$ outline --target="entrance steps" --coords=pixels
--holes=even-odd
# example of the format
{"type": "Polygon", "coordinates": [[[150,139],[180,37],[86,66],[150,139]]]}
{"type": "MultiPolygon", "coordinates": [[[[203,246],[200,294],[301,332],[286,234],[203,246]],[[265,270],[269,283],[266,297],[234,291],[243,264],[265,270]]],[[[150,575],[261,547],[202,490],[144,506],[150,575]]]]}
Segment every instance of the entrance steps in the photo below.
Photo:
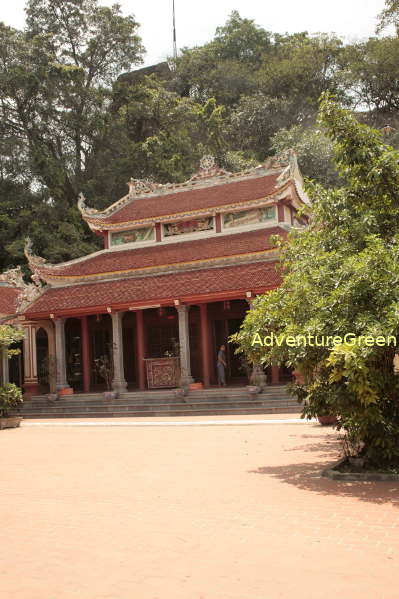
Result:
{"type": "Polygon", "coordinates": [[[159,417],[182,416],[234,415],[300,413],[301,408],[297,401],[289,395],[284,386],[273,386],[268,388],[254,399],[250,397],[246,389],[241,387],[220,388],[213,388],[190,392],[185,398],[176,398],[172,390],[135,392],[128,392],[121,394],[119,398],[114,400],[105,400],[102,394],[77,394],[54,401],[49,401],[46,396],[38,396],[24,402],[21,415],[26,418],[103,418],[126,417],[159,417]]]}

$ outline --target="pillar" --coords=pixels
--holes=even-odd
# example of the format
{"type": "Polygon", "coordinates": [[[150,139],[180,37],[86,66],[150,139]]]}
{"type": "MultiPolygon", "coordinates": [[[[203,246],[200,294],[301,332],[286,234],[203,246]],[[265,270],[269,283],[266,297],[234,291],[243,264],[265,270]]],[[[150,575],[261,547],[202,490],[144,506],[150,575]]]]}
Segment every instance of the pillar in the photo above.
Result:
{"type": "Polygon", "coordinates": [[[25,332],[25,336],[23,340],[24,377],[23,386],[26,396],[40,395],[40,388],[38,380],[37,365],[36,334],[36,325],[31,324],[24,327],[25,332]]]}
{"type": "Polygon", "coordinates": [[[65,318],[60,318],[55,320],[55,336],[56,358],[56,385],[57,391],[63,389],[70,388],[67,381],[66,360],[65,333],[65,318]]]}
{"type": "Polygon", "coordinates": [[[112,384],[112,389],[116,392],[121,393],[126,391],[127,387],[127,383],[124,377],[124,367],[123,344],[122,324],[124,313],[122,312],[111,312],[113,338],[112,349],[112,354],[114,373],[112,384]]]}
{"type": "Polygon", "coordinates": [[[201,342],[202,370],[203,378],[203,382],[205,387],[210,387],[210,338],[209,333],[208,312],[208,308],[207,304],[200,304],[200,320],[201,342]]]}
{"type": "Polygon", "coordinates": [[[89,332],[88,323],[88,317],[84,315],[81,319],[81,353],[83,376],[83,390],[86,394],[90,391],[91,375],[90,348],[89,332]]]}
{"type": "Polygon", "coordinates": [[[181,305],[177,306],[179,327],[180,360],[181,378],[181,385],[184,386],[188,385],[194,381],[191,375],[190,353],[189,336],[189,306],[185,305],[181,305]]]}
{"type": "Polygon", "coordinates": [[[279,366],[275,365],[272,365],[271,368],[271,383],[274,384],[278,385],[280,382],[280,370],[279,366]]]}
{"type": "Polygon", "coordinates": [[[146,381],[145,360],[144,362],[145,354],[145,348],[144,325],[144,311],[139,309],[136,313],[136,346],[137,364],[138,382],[138,386],[140,390],[144,390],[146,387],[146,381]]]}
{"type": "Polygon", "coordinates": [[[9,383],[9,360],[7,350],[7,348],[3,348],[0,352],[1,360],[2,373],[2,377],[1,384],[5,385],[5,384],[9,383]]]}

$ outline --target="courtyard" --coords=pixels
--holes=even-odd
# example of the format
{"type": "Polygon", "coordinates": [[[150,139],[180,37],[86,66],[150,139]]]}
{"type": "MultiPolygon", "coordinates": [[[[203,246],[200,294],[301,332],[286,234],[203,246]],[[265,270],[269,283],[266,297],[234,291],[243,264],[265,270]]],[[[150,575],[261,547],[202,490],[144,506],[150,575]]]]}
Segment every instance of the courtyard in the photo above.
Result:
{"type": "Polygon", "coordinates": [[[0,596],[9,599],[262,599],[287,598],[308,599],[341,597],[381,599],[398,598],[399,483],[344,483],[320,478],[321,469],[336,459],[340,450],[335,430],[300,421],[294,416],[224,417],[97,421],[25,421],[20,429],[0,432],[1,462],[0,469],[1,491],[0,596]]]}

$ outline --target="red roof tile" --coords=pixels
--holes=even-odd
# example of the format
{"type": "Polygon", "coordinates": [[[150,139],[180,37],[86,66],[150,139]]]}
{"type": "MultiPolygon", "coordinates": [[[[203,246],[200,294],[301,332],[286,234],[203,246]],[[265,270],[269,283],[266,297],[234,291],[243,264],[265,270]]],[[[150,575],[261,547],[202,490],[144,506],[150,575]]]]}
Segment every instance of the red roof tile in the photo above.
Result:
{"type": "Polygon", "coordinates": [[[199,189],[191,188],[186,190],[153,197],[134,199],[117,211],[107,216],[93,219],[89,214],[86,219],[97,224],[111,224],[129,222],[145,219],[153,219],[157,217],[216,207],[240,202],[244,202],[259,199],[271,194],[276,186],[278,177],[281,173],[216,185],[199,189]]]}
{"type": "Polygon", "coordinates": [[[0,314],[4,315],[15,314],[17,307],[17,298],[20,292],[20,290],[16,288],[0,285],[0,314]]]}
{"type": "Polygon", "coordinates": [[[61,313],[71,310],[126,305],[134,306],[144,302],[148,304],[154,303],[165,302],[197,296],[206,296],[222,292],[245,291],[260,291],[277,287],[281,282],[280,276],[276,269],[276,263],[268,262],[221,268],[208,269],[158,276],[124,279],[107,282],[80,285],[57,288],[51,288],[26,311],[27,315],[47,315],[51,313],[61,313]]]}
{"type": "Polygon", "coordinates": [[[285,231],[277,226],[269,229],[262,229],[229,235],[218,235],[190,241],[170,244],[161,244],[141,248],[125,250],[112,250],[93,256],[89,256],[80,262],[54,268],[46,268],[46,266],[40,266],[36,269],[45,278],[84,276],[96,274],[126,271],[136,269],[153,267],[205,260],[220,257],[237,255],[263,251],[274,247],[270,240],[270,236],[277,234],[286,235],[285,231]]]}

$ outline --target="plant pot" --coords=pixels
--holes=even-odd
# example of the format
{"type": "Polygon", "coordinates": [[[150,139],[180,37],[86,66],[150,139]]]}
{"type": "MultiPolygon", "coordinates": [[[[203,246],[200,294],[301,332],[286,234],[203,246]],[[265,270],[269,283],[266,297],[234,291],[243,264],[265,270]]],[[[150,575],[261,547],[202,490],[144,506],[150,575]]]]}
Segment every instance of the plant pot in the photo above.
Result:
{"type": "Polygon", "coordinates": [[[337,420],[336,416],[332,415],[320,415],[322,416],[318,416],[318,420],[321,425],[324,426],[329,426],[337,424],[337,420]]]}
{"type": "Polygon", "coordinates": [[[6,429],[9,428],[15,428],[19,427],[22,420],[22,417],[17,416],[14,416],[10,417],[0,417],[0,430],[6,429]]]}
{"type": "Polygon", "coordinates": [[[352,466],[358,468],[363,468],[365,461],[366,460],[362,457],[358,456],[350,456],[352,457],[348,457],[348,463],[352,466]]]}
{"type": "Polygon", "coordinates": [[[259,386],[251,385],[250,385],[246,387],[246,388],[251,397],[255,397],[256,396],[261,392],[261,388],[259,386]]]}
{"type": "Polygon", "coordinates": [[[117,399],[118,395],[117,392],[111,391],[105,391],[103,395],[105,400],[112,400],[117,399]]]}
{"type": "Polygon", "coordinates": [[[305,383],[304,376],[298,370],[294,370],[292,373],[292,374],[295,379],[295,383],[299,385],[303,385],[305,383]]]}
{"type": "Polygon", "coordinates": [[[69,387],[61,389],[58,392],[58,396],[60,397],[73,395],[74,393],[74,392],[73,388],[69,387]]]}
{"type": "Polygon", "coordinates": [[[196,383],[192,383],[189,385],[189,389],[190,391],[199,390],[203,389],[203,384],[202,382],[198,382],[196,383]]]}

